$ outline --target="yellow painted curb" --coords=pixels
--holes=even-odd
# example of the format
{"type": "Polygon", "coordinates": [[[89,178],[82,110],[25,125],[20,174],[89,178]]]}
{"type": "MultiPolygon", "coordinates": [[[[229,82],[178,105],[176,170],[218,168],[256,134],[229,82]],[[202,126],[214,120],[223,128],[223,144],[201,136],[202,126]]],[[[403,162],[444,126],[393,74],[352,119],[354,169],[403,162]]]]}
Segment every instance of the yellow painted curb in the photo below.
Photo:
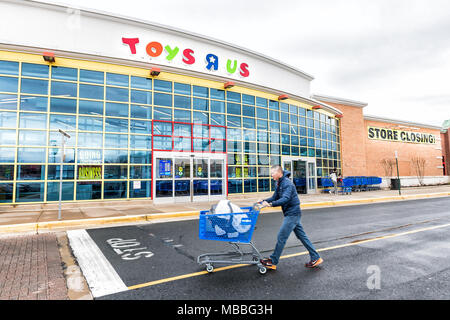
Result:
{"type": "MultiPolygon", "coordinates": [[[[109,217],[59,221],[54,221],[34,223],[29,223],[0,226],[0,233],[36,232],[40,230],[51,230],[66,227],[70,227],[99,225],[145,221],[149,221],[161,219],[179,218],[184,217],[184,218],[191,217],[193,218],[198,217],[200,210],[199,211],[195,211],[168,213],[158,213],[128,216],[109,217]]],[[[301,204],[302,209],[312,208],[326,206],[334,206],[350,204],[382,202],[396,200],[418,199],[439,197],[450,196],[450,192],[445,192],[443,193],[423,194],[411,195],[395,196],[376,198],[349,200],[329,201],[301,204]]],[[[260,211],[266,213],[275,212],[280,212],[279,208],[266,207],[260,211]]]]}

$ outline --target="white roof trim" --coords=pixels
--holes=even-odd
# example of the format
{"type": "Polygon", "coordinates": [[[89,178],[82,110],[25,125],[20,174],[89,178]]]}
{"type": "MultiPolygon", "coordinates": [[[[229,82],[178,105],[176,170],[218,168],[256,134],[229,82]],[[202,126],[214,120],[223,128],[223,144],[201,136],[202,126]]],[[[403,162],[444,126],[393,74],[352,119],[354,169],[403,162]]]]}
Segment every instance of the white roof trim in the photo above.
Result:
{"type": "Polygon", "coordinates": [[[383,122],[395,124],[410,126],[416,126],[422,128],[437,130],[441,130],[442,128],[437,126],[419,123],[401,120],[395,119],[385,118],[376,116],[368,115],[364,115],[364,120],[380,122],[383,122]]]}
{"type": "Polygon", "coordinates": [[[341,98],[318,94],[314,94],[310,96],[314,99],[327,102],[341,104],[345,105],[358,107],[363,108],[365,107],[369,104],[367,103],[353,100],[341,98]]]}

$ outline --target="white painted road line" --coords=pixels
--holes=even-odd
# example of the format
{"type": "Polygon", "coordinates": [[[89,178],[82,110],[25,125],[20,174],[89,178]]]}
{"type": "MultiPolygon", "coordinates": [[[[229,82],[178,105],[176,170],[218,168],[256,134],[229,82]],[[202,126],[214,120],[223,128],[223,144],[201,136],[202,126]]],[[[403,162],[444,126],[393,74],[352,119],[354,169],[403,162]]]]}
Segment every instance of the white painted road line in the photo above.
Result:
{"type": "Polygon", "coordinates": [[[92,239],[86,231],[87,230],[72,230],[67,232],[71,247],[91,291],[94,298],[129,290],[124,283],[115,270],[92,239]]]}

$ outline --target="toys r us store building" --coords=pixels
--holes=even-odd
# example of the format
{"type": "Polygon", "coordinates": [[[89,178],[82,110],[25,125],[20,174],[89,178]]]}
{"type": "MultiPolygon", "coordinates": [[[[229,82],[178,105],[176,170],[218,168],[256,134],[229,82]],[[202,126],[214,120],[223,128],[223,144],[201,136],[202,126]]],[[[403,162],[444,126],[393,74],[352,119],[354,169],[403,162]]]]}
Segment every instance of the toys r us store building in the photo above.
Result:
{"type": "Polygon", "coordinates": [[[312,96],[310,92],[311,75],[261,54],[227,43],[196,34],[130,18],[94,11],[72,9],[57,4],[32,1],[1,1],[0,8],[2,13],[0,41],[0,202],[9,204],[22,203],[42,203],[58,201],[61,165],[63,179],[62,200],[67,202],[143,199],[161,202],[215,200],[225,198],[229,195],[273,191],[274,185],[270,177],[270,166],[278,164],[291,171],[299,193],[315,193],[320,191],[321,181],[334,167],[344,175],[383,175],[378,161],[397,149],[401,160],[400,174],[406,177],[414,175],[408,161],[411,154],[420,154],[427,159],[426,176],[438,181],[446,181],[443,163],[445,148],[439,127],[364,117],[362,110],[366,103],[325,96],[312,96]]]}

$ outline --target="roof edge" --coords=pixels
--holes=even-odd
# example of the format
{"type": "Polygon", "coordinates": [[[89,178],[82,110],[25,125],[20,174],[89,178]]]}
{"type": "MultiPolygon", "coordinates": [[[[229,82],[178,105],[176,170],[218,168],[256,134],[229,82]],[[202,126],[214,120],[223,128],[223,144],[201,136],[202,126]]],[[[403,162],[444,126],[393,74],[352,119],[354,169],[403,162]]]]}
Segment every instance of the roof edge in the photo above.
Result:
{"type": "Polygon", "coordinates": [[[365,102],[364,102],[336,97],[326,95],[318,94],[313,94],[312,93],[311,98],[318,100],[327,102],[340,104],[357,107],[363,108],[367,106],[369,104],[365,102]]]}
{"type": "Polygon", "coordinates": [[[395,124],[411,126],[415,126],[428,129],[441,130],[442,130],[442,127],[420,123],[413,122],[402,120],[387,118],[377,116],[369,115],[364,115],[364,120],[380,122],[385,122],[395,124]]]}

